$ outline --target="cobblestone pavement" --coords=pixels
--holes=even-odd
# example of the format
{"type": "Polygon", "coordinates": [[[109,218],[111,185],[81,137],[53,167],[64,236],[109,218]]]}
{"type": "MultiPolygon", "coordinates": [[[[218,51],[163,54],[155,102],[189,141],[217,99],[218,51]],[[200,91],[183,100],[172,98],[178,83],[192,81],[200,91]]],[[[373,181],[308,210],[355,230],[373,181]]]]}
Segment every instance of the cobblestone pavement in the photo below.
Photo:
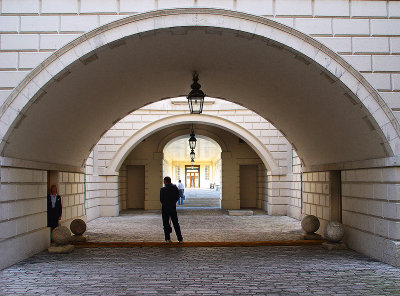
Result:
{"type": "MultiPolygon", "coordinates": [[[[226,211],[218,209],[213,209],[203,210],[187,208],[178,209],[178,215],[184,241],[200,242],[207,241],[215,242],[238,241],[259,241],[282,240],[296,240],[301,238],[302,232],[300,221],[286,216],[267,216],[265,212],[260,210],[256,211],[254,216],[229,216],[226,211]]],[[[163,241],[164,238],[160,211],[128,211],[123,213],[118,217],[101,217],[89,222],[86,234],[90,241],[105,242],[113,241],[118,242],[152,242],[163,241]]],[[[172,240],[177,240],[173,233],[172,240]]]]}
{"type": "Polygon", "coordinates": [[[264,247],[242,248],[149,248],[79,249],[68,255],[53,255],[43,252],[0,272],[0,295],[143,295],[294,295],[400,295],[400,269],[373,260],[349,250],[343,251],[327,251],[318,246],[311,247],[264,247]]]}

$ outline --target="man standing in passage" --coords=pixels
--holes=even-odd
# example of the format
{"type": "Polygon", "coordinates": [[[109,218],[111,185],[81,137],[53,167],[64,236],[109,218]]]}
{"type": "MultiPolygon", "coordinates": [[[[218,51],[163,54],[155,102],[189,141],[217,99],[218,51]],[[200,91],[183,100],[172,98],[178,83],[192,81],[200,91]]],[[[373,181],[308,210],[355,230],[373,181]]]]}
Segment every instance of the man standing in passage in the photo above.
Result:
{"type": "Polygon", "coordinates": [[[182,244],[183,240],[181,233],[180,227],[176,210],[176,203],[179,198],[179,191],[176,185],[171,184],[171,177],[165,177],[164,180],[165,187],[161,188],[160,193],[160,201],[162,205],[162,216],[165,238],[166,243],[171,243],[170,236],[172,229],[170,225],[169,219],[171,219],[173,224],[178,241],[182,244]]]}
{"type": "Polygon", "coordinates": [[[178,205],[182,205],[183,203],[184,198],[185,200],[184,193],[184,186],[182,182],[181,181],[180,179],[177,186],[178,187],[180,196],[178,203],[178,205]]]}
{"type": "Polygon", "coordinates": [[[50,191],[50,192],[47,197],[47,215],[48,227],[51,227],[51,231],[52,230],[57,227],[62,216],[62,206],[61,197],[57,192],[57,187],[56,185],[52,185],[50,191]]]}

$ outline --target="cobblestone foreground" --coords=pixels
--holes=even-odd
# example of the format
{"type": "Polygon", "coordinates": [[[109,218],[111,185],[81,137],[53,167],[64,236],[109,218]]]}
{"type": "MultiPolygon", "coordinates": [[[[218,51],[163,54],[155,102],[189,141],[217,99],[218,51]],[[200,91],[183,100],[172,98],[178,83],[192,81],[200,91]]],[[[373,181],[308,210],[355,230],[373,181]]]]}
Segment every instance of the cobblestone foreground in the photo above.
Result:
{"type": "Polygon", "coordinates": [[[373,260],[349,250],[343,251],[327,251],[316,245],[316,247],[265,247],[243,248],[149,248],[77,249],[74,253],[66,255],[53,255],[43,252],[0,272],[0,295],[138,295],[142,294],[177,295],[346,295],[400,295],[400,269],[373,260]]]}
{"type": "MultiPolygon", "coordinates": [[[[201,242],[260,241],[283,240],[297,240],[302,238],[303,233],[300,221],[286,216],[267,216],[264,211],[255,210],[255,216],[228,216],[226,211],[218,209],[198,209],[182,208],[177,210],[184,241],[201,242]]],[[[88,228],[86,234],[90,241],[113,242],[155,242],[164,241],[164,236],[160,211],[126,211],[117,217],[101,217],[87,223],[88,228]]],[[[171,238],[176,242],[176,237],[173,232],[171,238]]]]}

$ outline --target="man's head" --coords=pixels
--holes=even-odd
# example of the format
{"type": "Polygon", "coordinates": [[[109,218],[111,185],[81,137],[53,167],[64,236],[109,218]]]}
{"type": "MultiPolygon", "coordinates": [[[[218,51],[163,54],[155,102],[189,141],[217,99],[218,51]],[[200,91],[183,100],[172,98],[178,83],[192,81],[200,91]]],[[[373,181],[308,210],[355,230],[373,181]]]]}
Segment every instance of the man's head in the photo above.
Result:
{"type": "Polygon", "coordinates": [[[56,195],[57,193],[57,186],[56,185],[52,185],[50,191],[52,195],[56,195]]]}
{"type": "Polygon", "coordinates": [[[179,183],[181,183],[181,180],[179,180],[179,183]]]}
{"type": "Polygon", "coordinates": [[[165,177],[164,178],[164,184],[166,185],[171,184],[171,178],[167,176],[165,177]]]}

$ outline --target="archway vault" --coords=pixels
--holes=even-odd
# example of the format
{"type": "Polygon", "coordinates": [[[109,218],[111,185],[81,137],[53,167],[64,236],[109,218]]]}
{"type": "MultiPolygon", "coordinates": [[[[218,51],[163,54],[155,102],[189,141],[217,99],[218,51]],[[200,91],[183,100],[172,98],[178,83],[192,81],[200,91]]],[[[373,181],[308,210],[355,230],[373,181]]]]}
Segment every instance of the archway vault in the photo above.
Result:
{"type": "MultiPolygon", "coordinates": [[[[158,131],[171,126],[175,126],[185,124],[197,123],[215,126],[230,132],[246,141],[246,142],[258,155],[263,162],[267,169],[273,175],[281,175],[286,173],[288,169],[279,167],[271,154],[261,142],[251,133],[242,127],[225,119],[219,117],[208,115],[195,115],[189,114],[187,115],[180,115],[167,117],[154,122],[141,129],[133,135],[126,141],[121,146],[116,153],[103,173],[105,175],[115,175],[119,170],[124,161],[131,151],[146,138],[158,131]]],[[[216,135],[211,133],[208,131],[198,130],[199,134],[207,136],[216,141],[221,148],[223,152],[227,152],[229,148],[226,143],[216,135]]],[[[181,135],[188,133],[188,130],[178,130],[167,137],[161,140],[157,150],[161,152],[166,144],[171,140],[181,135]]]]}
{"type": "Polygon", "coordinates": [[[114,123],[132,111],[161,98],[185,95],[189,89],[191,72],[196,69],[200,74],[200,81],[209,96],[229,99],[255,111],[279,128],[296,149],[306,166],[388,157],[399,154],[400,148],[398,123],[390,110],[378,94],[362,76],[339,56],[312,38],[291,28],[268,19],[243,13],[217,9],[197,8],[186,8],[155,11],[131,16],[103,26],[81,36],[56,52],[30,73],[12,93],[2,107],[0,116],[1,154],[5,157],[76,166],[82,165],[91,148],[114,123]],[[51,138],[58,138],[49,145],[51,138]]]}

